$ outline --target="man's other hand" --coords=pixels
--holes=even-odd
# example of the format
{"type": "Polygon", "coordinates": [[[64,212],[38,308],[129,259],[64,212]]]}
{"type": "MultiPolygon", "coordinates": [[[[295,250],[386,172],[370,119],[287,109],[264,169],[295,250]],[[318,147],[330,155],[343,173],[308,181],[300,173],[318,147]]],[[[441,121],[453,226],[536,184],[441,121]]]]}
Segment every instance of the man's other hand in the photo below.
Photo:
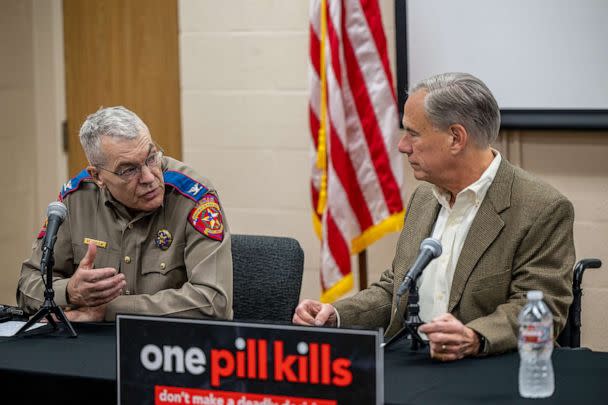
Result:
{"type": "Polygon", "coordinates": [[[76,309],[65,311],[66,318],[72,322],[100,322],[105,320],[106,305],[101,305],[94,307],[81,307],[76,309]]]}
{"type": "Polygon", "coordinates": [[[463,324],[451,314],[447,313],[437,317],[430,322],[420,326],[418,330],[426,334],[429,340],[431,357],[443,361],[451,361],[474,355],[479,352],[480,343],[477,335],[474,331],[463,324]]]}
{"type": "Polygon", "coordinates": [[[295,324],[317,326],[337,326],[337,317],[335,308],[330,304],[325,304],[313,300],[305,299],[296,307],[292,322],[295,324]]]}

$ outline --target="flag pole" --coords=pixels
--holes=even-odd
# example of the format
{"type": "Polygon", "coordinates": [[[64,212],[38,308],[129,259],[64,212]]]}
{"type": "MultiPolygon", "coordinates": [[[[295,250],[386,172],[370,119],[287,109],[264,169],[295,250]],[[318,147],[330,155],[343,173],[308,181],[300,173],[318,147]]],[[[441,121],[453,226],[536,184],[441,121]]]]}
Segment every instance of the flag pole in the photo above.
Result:
{"type": "Polygon", "coordinates": [[[359,282],[359,291],[363,290],[367,288],[367,252],[364,248],[358,255],[359,282]]]}

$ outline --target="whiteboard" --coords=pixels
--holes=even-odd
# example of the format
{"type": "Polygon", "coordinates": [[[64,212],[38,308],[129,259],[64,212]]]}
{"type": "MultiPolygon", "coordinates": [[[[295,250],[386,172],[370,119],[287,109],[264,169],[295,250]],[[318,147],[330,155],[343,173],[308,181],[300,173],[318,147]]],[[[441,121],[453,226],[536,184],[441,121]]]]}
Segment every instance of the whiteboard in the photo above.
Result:
{"type": "Polygon", "coordinates": [[[483,80],[493,92],[501,109],[532,110],[608,110],[608,0],[406,0],[406,26],[407,46],[407,82],[410,86],[422,79],[437,73],[452,71],[459,71],[471,73],[483,80]]]}

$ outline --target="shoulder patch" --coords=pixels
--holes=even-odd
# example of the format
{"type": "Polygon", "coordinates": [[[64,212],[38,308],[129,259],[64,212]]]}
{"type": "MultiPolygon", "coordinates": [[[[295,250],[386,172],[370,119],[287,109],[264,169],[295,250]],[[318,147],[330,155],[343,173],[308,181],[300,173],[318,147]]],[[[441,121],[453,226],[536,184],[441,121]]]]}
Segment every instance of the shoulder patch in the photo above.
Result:
{"type": "Polygon", "coordinates": [[[195,207],[190,212],[188,216],[188,221],[197,231],[210,238],[215,240],[222,241],[224,236],[224,228],[222,215],[218,200],[216,196],[210,193],[203,196],[195,207]]]}
{"type": "Polygon", "coordinates": [[[87,169],[83,169],[80,173],[70,180],[63,185],[59,194],[59,201],[63,201],[66,196],[79,188],[82,182],[86,179],[93,179],[86,170],[87,169]]]}
{"type": "Polygon", "coordinates": [[[181,194],[190,199],[196,202],[198,202],[206,195],[209,190],[204,185],[180,172],[168,170],[163,173],[165,185],[170,185],[181,194]]]}

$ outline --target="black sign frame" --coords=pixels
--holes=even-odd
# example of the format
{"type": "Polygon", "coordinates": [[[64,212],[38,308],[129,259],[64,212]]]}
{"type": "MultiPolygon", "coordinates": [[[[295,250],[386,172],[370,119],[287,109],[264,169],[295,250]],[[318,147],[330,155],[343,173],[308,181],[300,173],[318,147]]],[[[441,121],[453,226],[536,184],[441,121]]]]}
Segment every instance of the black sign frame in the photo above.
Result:
{"type": "Polygon", "coordinates": [[[371,330],[225,321],[130,315],[118,315],[116,324],[117,388],[118,404],[144,404],[195,403],[192,399],[197,398],[199,403],[204,403],[199,398],[240,397],[241,403],[310,404],[350,404],[355,397],[358,403],[382,404],[384,394],[382,330],[371,330]],[[170,398],[171,402],[162,402],[159,398],[170,398]]]}

